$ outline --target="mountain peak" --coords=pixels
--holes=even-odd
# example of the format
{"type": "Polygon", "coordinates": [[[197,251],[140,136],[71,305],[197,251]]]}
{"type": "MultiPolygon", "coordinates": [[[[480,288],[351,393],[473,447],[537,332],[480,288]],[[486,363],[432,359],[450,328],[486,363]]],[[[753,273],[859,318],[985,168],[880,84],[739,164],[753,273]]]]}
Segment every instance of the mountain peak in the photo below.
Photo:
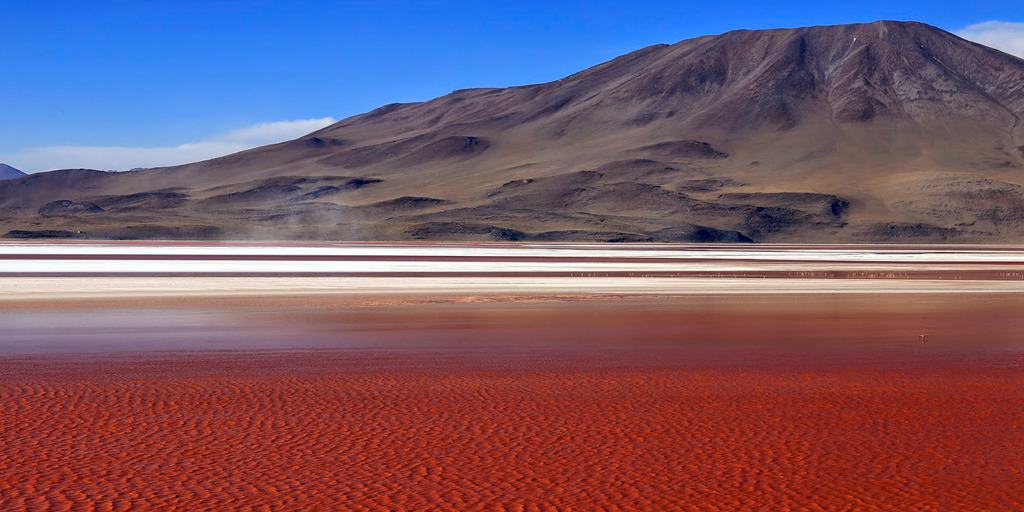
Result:
{"type": "Polygon", "coordinates": [[[922,23],[886,20],[860,24],[736,31],[646,47],[552,82],[504,88],[469,88],[420,103],[391,104],[341,121],[299,139],[190,165],[125,173],[47,173],[13,184],[0,184],[1,231],[31,225],[108,226],[113,237],[132,230],[142,212],[236,236],[250,236],[250,224],[268,236],[388,239],[417,238],[484,238],[557,240],[768,241],[1020,241],[1024,233],[1024,61],[922,23]],[[57,217],[37,212],[57,198],[80,206],[57,217]]]}
{"type": "Polygon", "coordinates": [[[26,173],[6,164],[0,163],[0,180],[4,180],[15,179],[26,176],[26,173]]]}
{"type": "Polygon", "coordinates": [[[782,27],[758,29],[747,29],[743,28],[732,30],[719,34],[710,35],[702,37],[720,37],[735,33],[763,33],[793,31],[807,31],[811,32],[826,31],[861,30],[884,30],[891,29],[914,30],[927,30],[943,32],[940,28],[924,23],[916,21],[894,20],[874,20],[876,21],[848,23],[789,27],[782,27]]]}

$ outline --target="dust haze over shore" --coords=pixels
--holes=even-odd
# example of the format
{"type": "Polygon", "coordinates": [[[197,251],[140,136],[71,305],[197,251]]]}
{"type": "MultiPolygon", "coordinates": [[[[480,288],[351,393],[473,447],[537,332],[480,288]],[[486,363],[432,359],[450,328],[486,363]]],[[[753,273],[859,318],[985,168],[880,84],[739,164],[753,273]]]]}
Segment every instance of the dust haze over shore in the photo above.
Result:
{"type": "Polygon", "coordinates": [[[1016,272],[1024,262],[1024,249],[1007,246],[619,246],[557,244],[224,244],[166,242],[147,244],[0,244],[0,395],[8,405],[0,417],[0,509],[94,507],[157,509],[335,508],[368,510],[617,507],[625,510],[811,508],[1014,510],[1024,505],[1019,487],[1024,419],[1024,281],[1016,272]]]}

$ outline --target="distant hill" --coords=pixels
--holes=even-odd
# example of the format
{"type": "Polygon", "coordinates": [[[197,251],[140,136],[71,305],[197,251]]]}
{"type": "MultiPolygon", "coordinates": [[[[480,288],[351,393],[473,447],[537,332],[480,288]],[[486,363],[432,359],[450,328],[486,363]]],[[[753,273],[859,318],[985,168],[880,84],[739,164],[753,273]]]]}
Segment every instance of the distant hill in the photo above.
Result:
{"type": "Polygon", "coordinates": [[[0,163],[0,180],[5,180],[14,179],[26,176],[25,173],[13,167],[6,164],[0,163]]]}
{"type": "Polygon", "coordinates": [[[191,165],[124,173],[72,170],[49,172],[0,185],[0,232],[83,232],[85,236],[142,238],[205,237],[251,238],[831,242],[870,241],[1024,241],[1024,61],[922,23],[882,21],[865,24],[733,32],[645,48],[553,82],[518,87],[461,90],[427,102],[389,105],[345,120],[301,138],[191,165]]]}

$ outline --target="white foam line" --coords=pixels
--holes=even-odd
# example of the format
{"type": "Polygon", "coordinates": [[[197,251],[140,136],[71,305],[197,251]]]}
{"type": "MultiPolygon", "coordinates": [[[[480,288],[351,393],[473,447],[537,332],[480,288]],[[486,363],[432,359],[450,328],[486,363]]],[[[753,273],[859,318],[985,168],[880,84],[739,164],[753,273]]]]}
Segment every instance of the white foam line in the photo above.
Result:
{"type": "Polygon", "coordinates": [[[901,250],[863,249],[790,249],[784,250],[768,248],[730,249],[656,249],[648,247],[622,248],[603,250],[588,246],[573,247],[569,246],[538,247],[534,246],[489,247],[368,245],[300,247],[288,246],[223,246],[168,245],[78,244],[30,244],[0,243],[0,255],[19,255],[42,254],[48,255],[187,256],[333,256],[474,257],[497,257],[644,258],[698,259],[786,261],[794,260],[848,262],[876,261],[893,262],[991,262],[1024,263],[1024,251],[987,251],[981,250],[963,251],[912,249],[901,250]]]}
{"type": "Polygon", "coordinates": [[[632,262],[509,262],[471,261],[457,262],[372,260],[368,261],[220,260],[42,260],[0,260],[0,273],[13,274],[51,273],[55,274],[78,273],[164,273],[187,274],[232,273],[296,274],[341,273],[552,273],[625,272],[730,272],[781,271],[810,273],[835,270],[883,273],[887,272],[896,273],[908,270],[923,271],[1001,270],[1006,272],[1023,271],[1024,269],[1002,268],[997,265],[960,265],[920,264],[911,268],[882,264],[837,263],[764,263],[721,260],[717,261],[636,263],[632,262]]]}

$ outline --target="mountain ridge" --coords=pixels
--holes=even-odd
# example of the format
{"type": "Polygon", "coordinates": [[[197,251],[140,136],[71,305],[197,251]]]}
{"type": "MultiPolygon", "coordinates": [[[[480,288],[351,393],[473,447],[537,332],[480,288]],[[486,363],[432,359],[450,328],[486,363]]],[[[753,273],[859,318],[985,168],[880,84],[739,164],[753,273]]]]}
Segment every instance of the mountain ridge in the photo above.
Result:
{"type": "Polygon", "coordinates": [[[649,46],[554,81],[514,87],[461,89],[424,102],[391,104],[349,118],[297,139],[193,164],[125,173],[67,171],[50,178],[0,185],[0,208],[11,212],[0,228],[81,231],[89,236],[172,236],[197,230],[221,238],[534,239],[672,241],[1017,241],[1024,235],[1024,181],[1018,175],[1024,166],[1024,61],[918,22],[880,21],[875,23],[763,30],[742,30],[649,46]],[[149,202],[106,209],[105,200],[148,193],[149,202]],[[159,203],[160,194],[180,194],[179,200],[159,203]]]}

